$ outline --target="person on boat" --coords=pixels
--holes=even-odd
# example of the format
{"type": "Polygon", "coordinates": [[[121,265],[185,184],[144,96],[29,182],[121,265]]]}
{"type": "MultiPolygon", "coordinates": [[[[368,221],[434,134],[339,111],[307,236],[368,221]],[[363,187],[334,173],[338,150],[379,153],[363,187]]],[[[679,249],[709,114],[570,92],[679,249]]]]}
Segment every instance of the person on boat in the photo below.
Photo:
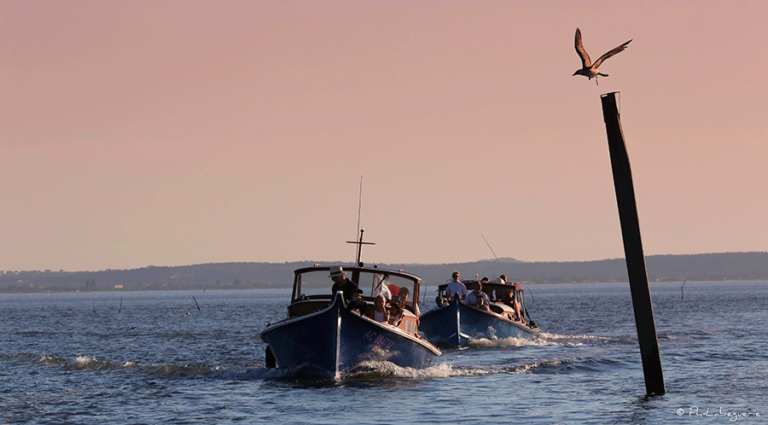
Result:
{"type": "Polygon", "coordinates": [[[517,294],[520,293],[522,297],[522,289],[517,283],[513,283],[514,288],[513,297],[513,304],[512,306],[516,314],[518,320],[520,320],[523,324],[527,324],[526,323],[524,312],[519,299],[518,300],[517,294]]]}
{"type": "Polygon", "coordinates": [[[484,301],[487,299],[482,297],[478,299],[477,308],[483,311],[491,311],[490,308],[489,302],[484,301]]]}
{"type": "Polygon", "coordinates": [[[482,282],[477,282],[477,284],[473,290],[473,291],[468,294],[465,302],[466,304],[485,311],[490,311],[490,301],[488,295],[482,291],[482,282]]]}
{"type": "Polygon", "coordinates": [[[352,299],[348,302],[347,309],[349,311],[358,311],[360,315],[365,315],[368,305],[363,299],[363,290],[358,288],[353,294],[352,299]]]}
{"type": "MultiPolygon", "coordinates": [[[[510,295],[510,291],[506,290],[497,290],[495,294],[496,301],[500,301],[511,306],[512,300],[512,296],[510,295]]],[[[511,282],[509,282],[506,275],[502,274],[498,279],[498,283],[505,285],[511,285],[511,282]]]]}
{"type": "Polygon", "coordinates": [[[374,298],[380,294],[384,296],[387,300],[392,300],[392,294],[389,288],[390,283],[389,280],[389,275],[385,273],[380,274],[376,274],[374,278],[375,283],[372,295],[374,298]]]}
{"type": "MultiPolygon", "coordinates": [[[[488,277],[484,277],[479,281],[484,284],[489,283],[490,283],[490,279],[488,277]]],[[[492,298],[494,297],[493,291],[485,291],[485,293],[489,296],[492,301],[496,299],[492,298]]]]}
{"type": "Polygon", "coordinates": [[[431,309],[434,310],[438,310],[447,306],[448,306],[448,304],[444,299],[442,296],[438,295],[435,300],[436,304],[437,305],[431,309]]]}
{"type": "Polygon", "coordinates": [[[408,288],[404,287],[400,287],[402,288],[399,288],[398,294],[392,298],[392,301],[397,301],[403,303],[407,302],[410,298],[410,294],[408,288]]]}
{"type": "MultiPolygon", "coordinates": [[[[393,297],[391,301],[399,303],[401,307],[405,305],[410,301],[410,290],[406,287],[400,287],[398,293],[398,295],[393,297]]],[[[418,317],[420,316],[420,312],[418,304],[410,304],[413,308],[414,314],[418,317]]]]}
{"type": "Polygon", "coordinates": [[[335,266],[330,268],[330,277],[334,283],[332,287],[332,294],[336,295],[336,292],[341,291],[343,292],[343,296],[345,301],[349,302],[358,288],[358,285],[352,281],[346,278],[345,272],[341,266],[335,266]]]}
{"type": "Polygon", "coordinates": [[[387,300],[383,295],[379,295],[375,298],[374,305],[373,319],[378,322],[383,323],[388,323],[390,316],[389,311],[386,307],[387,300]]]}
{"type": "Polygon", "coordinates": [[[399,325],[404,315],[404,307],[402,303],[391,301],[389,304],[389,324],[395,326],[399,325]]]}
{"type": "Polygon", "coordinates": [[[452,279],[450,283],[449,282],[445,290],[445,291],[449,298],[449,301],[453,299],[455,295],[458,295],[460,299],[464,300],[467,296],[468,292],[466,286],[461,282],[460,278],[460,274],[457,270],[452,273],[452,279]]]}
{"type": "Polygon", "coordinates": [[[506,285],[512,286],[509,292],[504,292],[500,295],[498,290],[497,293],[497,297],[501,295],[501,301],[513,308],[515,315],[514,320],[518,320],[525,323],[525,319],[521,312],[520,305],[517,299],[516,295],[519,285],[515,284],[511,282],[506,282],[506,285]]]}

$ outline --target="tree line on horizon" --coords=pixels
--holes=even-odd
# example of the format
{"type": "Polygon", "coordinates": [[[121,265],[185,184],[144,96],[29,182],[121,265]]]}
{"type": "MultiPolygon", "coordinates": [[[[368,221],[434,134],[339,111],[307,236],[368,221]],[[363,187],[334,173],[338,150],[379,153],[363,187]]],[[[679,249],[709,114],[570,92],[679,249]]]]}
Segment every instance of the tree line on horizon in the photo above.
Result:
{"type": "MultiPolygon", "coordinates": [[[[315,264],[351,266],[344,262],[299,261],[280,263],[246,262],[234,263],[214,263],[184,266],[166,267],[151,266],[137,269],[71,272],[59,271],[22,271],[0,272],[0,292],[44,292],[126,290],[220,289],[273,288],[291,287],[294,269],[315,264]]],[[[627,282],[626,264],[624,258],[581,262],[522,262],[508,258],[498,260],[484,260],[473,262],[437,264],[376,264],[381,269],[403,270],[421,277],[426,285],[441,284],[448,280],[453,270],[459,270],[464,278],[487,277],[493,280],[505,273],[512,281],[535,284],[566,283],[627,282]]],[[[649,281],[686,281],[763,280],[768,280],[768,252],[749,252],[681,255],[655,255],[646,257],[649,281]]]]}

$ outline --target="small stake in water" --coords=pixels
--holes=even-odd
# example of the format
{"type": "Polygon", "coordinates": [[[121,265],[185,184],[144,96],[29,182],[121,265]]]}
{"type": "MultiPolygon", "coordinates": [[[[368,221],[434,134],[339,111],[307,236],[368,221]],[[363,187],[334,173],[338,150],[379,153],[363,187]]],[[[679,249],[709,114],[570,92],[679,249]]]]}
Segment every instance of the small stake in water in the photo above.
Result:
{"type": "Polygon", "coordinates": [[[122,301],[123,301],[121,296],[119,310],[118,314],[119,313],[121,313],[122,301]]]}
{"type": "Polygon", "coordinates": [[[684,280],[683,284],[681,286],[681,299],[684,300],[684,292],[683,288],[687,280],[684,280]]]}
{"type": "Polygon", "coordinates": [[[192,296],[193,299],[197,307],[198,311],[201,311],[199,306],[194,296],[192,296]]]}

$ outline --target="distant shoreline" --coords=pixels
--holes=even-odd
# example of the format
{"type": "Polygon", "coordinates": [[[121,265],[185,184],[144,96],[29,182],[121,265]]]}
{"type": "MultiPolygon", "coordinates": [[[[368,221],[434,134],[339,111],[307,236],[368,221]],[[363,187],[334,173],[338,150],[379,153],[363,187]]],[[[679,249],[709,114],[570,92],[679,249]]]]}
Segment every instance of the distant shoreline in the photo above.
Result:
{"type": "MultiPolygon", "coordinates": [[[[271,289],[278,290],[290,290],[292,286],[276,286],[272,287],[262,286],[257,286],[247,287],[182,287],[144,288],[136,287],[117,289],[111,288],[107,288],[91,290],[81,290],[77,289],[73,290],[62,289],[52,290],[34,290],[34,288],[28,288],[31,290],[8,291],[0,290],[0,295],[36,295],[53,294],[76,293],[86,294],[93,293],[112,293],[157,292],[207,291],[223,291],[254,290],[252,289],[265,290],[271,289]]],[[[549,282],[545,283],[525,282],[518,282],[522,285],[531,285],[535,286],[544,285],[578,285],[599,284],[622,285],[629,285],[628,281],[600,282],[549,282]]],[[[703,280],[687,281],[688,284],[703,283],[722,283],[722,284],[751,282],[768,284],[768,279],[752,279],[742,280],[737,279],[733,280],[725,280],[711,281],[703,280]]],[[[683,281],[650,281],[650,285],[657,284],[681,284],[683,281]]],[[[436,287],[443,282],[429,282],[422,283],[422,287],[436,287]]]]}
{"type": "MultiPolygon", "coordinates": [[[[277,288],[292,287],[293,270],[315,264],[330,265],[349,265],[343,262],[300,261],[281,263],[242,262],[238,263],[215,263],[170,267],[151,266],[138,269],[70,272],[58,271],[0,271],[0,293],[95,292],[119,292],[145,290],[199,290],[277,288]]],[[[377,264],[380,269],[405,270],[422,278],[425,285],[437,285],[445,282],[453,270],[459,270],[465,278],[486,277],[493,280],[505,273],[512,281],[531,284],[582,283],[618,283],[627,282],[626,264],[624,259],[615,259],[581,262],[523,262],[508,258],[462,263],[434,264],[377,264]]],[[[701,281],[712,282],[735,281],[768,281],[768,252],[746,252],[685,255],[659,255],[646,257],[649,282],[666,282],[701,281]]]]}

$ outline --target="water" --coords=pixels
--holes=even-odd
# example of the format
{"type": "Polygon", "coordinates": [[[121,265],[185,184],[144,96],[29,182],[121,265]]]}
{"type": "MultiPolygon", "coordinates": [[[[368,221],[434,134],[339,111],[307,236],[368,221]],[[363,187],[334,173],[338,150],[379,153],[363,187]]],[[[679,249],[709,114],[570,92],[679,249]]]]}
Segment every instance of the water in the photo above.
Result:
{"type": "Polygon", "coordinates": [[[485,340],[468,349],[445,350],[437,365],[425,370],[407,370],[386,363],[364,365],[340,381],[310,380],[264,367],[264,346],[258,334],[267,324],[283,317],[290,290],[91,293],[16,295],[0,294],[0,423],[100,424],[109,423],[152,424],[218,423],[415,424],[475,423],[481,420],[535,424],[578,423],[610,424],[705,423],[768,423],[768,356],[766,316],[768,282],[687,283],[682,301],[679,282],[651,285],[667,392],[666,396],[646,397],[628,284],[531,285],[527,300],[529,311],[544,333],[534,340],[485,340]]]}

